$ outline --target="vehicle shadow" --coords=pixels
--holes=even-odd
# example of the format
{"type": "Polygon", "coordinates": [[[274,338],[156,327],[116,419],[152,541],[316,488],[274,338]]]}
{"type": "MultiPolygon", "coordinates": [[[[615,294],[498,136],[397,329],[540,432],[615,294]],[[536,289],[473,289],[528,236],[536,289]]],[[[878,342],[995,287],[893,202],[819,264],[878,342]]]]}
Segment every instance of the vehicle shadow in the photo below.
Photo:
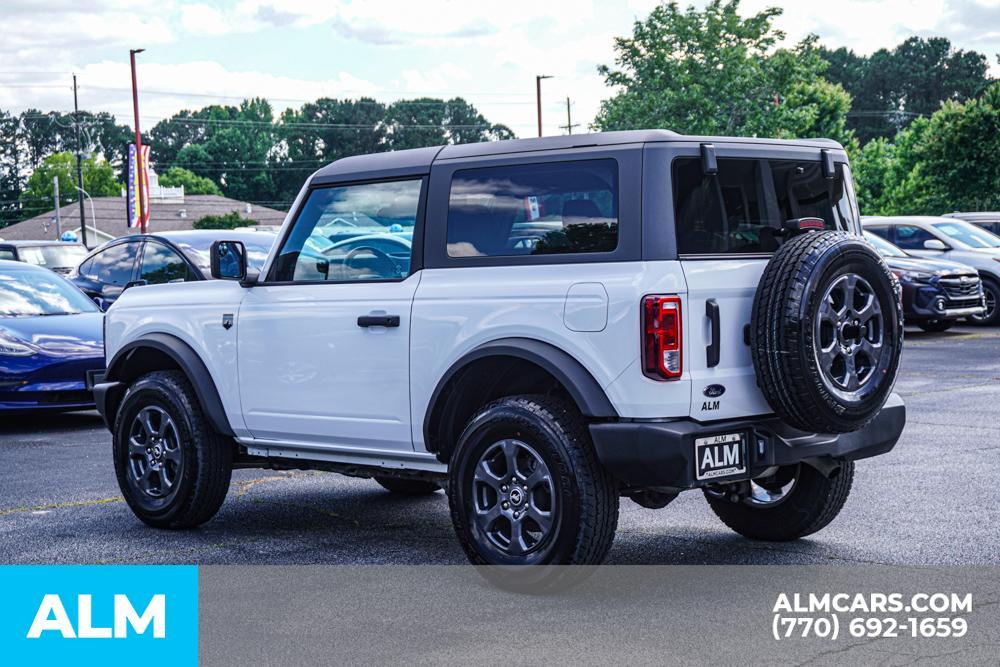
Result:
{"type": "Polygon", "coordinates": [[[97,428],[104,428],[103,421],[95,410],[76,412],[40,412],[0,414],[0,436],[30,434],[45,431],[63,430],[67,431],[90,430],[97,428]]]}

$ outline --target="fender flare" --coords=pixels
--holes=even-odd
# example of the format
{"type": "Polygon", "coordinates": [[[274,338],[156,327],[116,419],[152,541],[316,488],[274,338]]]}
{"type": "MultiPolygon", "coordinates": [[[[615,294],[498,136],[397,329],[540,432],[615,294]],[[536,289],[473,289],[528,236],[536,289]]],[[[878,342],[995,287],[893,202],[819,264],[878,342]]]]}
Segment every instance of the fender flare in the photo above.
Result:
{"type": "Polygon", "coordinates": [[[122,347],[114,356],[109,363],[106,377],[107,381],[121,381],[123,370],[138,352],[144,349],[152,349],[164,354],[172,359],[192,384],[197,398],[206,417],[215,431],[230,438],[235,435],[225,412],[218,390],[206,365],[196,351],[178,337],[164,333],[151,333],[122,347]]]}
{"type": "Polygon", "coordinates": [[[472,349],[452,364],[439,381],[432,394],[424,417],[423,430],[425,442],[430,442],[430,432],[442,409],[442,395],[449,384],[462,370],[475,361],[490,357],[515,357],[535,364],[551,374],[566,390],[585,416],[596,418],[617,418],[618,414],[602,387],[589,371],[574,357],[554,345],[534,339],[510,337],[484,343],[472,349]]]}

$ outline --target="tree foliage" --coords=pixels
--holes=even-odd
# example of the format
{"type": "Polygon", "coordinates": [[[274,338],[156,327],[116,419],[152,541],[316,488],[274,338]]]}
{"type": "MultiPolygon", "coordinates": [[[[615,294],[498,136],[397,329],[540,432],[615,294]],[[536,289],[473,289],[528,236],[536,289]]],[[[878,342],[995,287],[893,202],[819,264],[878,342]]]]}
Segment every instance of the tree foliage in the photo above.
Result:
{"type": "MultiPolygon", "coordinates": [[[[61,152],[49,156],[43,160],[41,165],[31,174],[21,195],[22,212],[27,218],[53,209],[54,203],[54,179],[58,177],[60,198],[60,206],[78,200],[76,169],[76,158],[71,152],[61,152]]],[[[106,161],[95,156],[91,156],[82,162],[83,188],[91,197],[120,195],[122,185],[117,180],[112,166],[106,161]]]]}
{"type": "Polygon", "coordinates": [[[632,36],[615,38],[615,65],[598,67],[607,84],[617,92],[602,104],[594,125],[601,130],[665,128],[688,134],[801,137],[826,136],[846,143],[850,141],[844,118],[851,99],[839,86],[822,81],[820,75],[826,66],[811,36],[788,50],[775,47],[785,35],[772,24],[782,11],[771,7],[747,18],[739,15],[739,0],[712,0],[702,11],[692,6],[682,10],[676,1],[656,6],[646,19],[635,21],[632,36]]]}
{"type": "Polygon", "coordinates": [[[171,167],[163,174],[159,176],[159,185],[167,187],[178,187],[183,186],[186,195],[222,195],[221,189],[210,179],[200,176],[189,170],[182,167],[171,167]]]}
{"type": "Polygon", "coordinates": [[[193,229],[202,229],[225,230],[248,226],[255,224],[252,220],[242,218],[238,212],[234,211],[224,214],[204,216],[193,223],[193,229]]]}
{"type": "Polygon", "coordinates": [[[987,57],[981,53],[954,49],[948,39],[940,37],[911,37],[892,49],[881,49],[869,56],[860,56],[845,48],[832,49],[820,48],[820,55],[830,64],[824,75],[830,81],[838,83],[854,98],[848,125],[863,143],[878,137],[891,138],[916,118],[932,114],[946,101],[965,101],[979,96],[989,84],[987,57]]]}

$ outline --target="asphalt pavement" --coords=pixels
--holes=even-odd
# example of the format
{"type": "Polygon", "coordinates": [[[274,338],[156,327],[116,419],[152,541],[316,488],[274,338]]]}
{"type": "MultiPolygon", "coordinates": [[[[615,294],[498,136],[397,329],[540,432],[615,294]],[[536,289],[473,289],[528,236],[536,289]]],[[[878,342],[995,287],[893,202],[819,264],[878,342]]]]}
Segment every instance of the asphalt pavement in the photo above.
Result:
{"type": "MultiPolygon", "coordinates": [[[[452,531],[444,493],[415,499],[390,495],[374,482],[318,472],[236,471],[227,500],[216,518],[195,531],[165,531],[148,528],[131,514],[119,493],[112,466],[110,438],[95,412],[27,418],[0,415],[0,563],[100,563],[299,564],[342,563],[450,564],[466,562],[452,531]]],[[[908,329],[897,390],[907,403],[907,426],[897,447],[888,455],[858,462],[852,495],[838,518],[820,533],[796,542],[778,545],[752,542],[731,533],[712,513],[699,492],[685,493],[663,510],[647,510],[623,498],[619,530],[608,561],[623,564],[791,564],[874,563],[898,565],[965,564],[1000,564],[1000,329],[960,327],[939,335],[908,329]]]]}

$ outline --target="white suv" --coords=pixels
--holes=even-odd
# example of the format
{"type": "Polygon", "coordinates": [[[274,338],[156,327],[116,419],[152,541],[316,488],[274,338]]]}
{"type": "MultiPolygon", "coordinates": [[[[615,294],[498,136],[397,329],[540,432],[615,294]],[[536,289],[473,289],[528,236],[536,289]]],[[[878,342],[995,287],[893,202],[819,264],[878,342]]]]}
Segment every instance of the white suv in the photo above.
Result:
{"type": "Polygon", "coordinates": [[[601,563],[613,540],[621,495],[648,507],[662,507],[684,490],[701,489],[722,522],[751,539],[790,540],[819,530],[836,516],[850,491],[855,460],[888,452],[900,436],[906,412],[892,389],[899,363],[902,323],[897,283],[875,250],[862,239],[846,154],[836,142],[689,137],[666,131],[637,131],[437,147],[344,158],[312,174],[294,203],[262,272],[248,269],[241,243],[220,241],[213,249],[213,276],[227,280],[132,288],[107,312],[107,376],[95,389],[97,403],[113,434],[115,467],[124,497],[137,516],[152,527],[190,527],[209,520],[224,501],[233,467],[312,468],[372,478],[392,492],[416,494],[447,488],[455,530],[472,562],[486,564],[601,563]]]}

